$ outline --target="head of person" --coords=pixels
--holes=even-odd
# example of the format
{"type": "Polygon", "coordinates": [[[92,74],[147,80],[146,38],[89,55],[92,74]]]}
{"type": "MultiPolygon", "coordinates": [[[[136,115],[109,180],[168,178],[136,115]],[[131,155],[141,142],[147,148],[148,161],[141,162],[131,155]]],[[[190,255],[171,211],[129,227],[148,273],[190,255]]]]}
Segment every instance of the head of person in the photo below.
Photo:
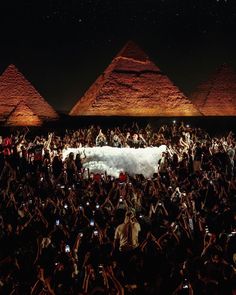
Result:
{"type": "Polygon", "coordinates": [[[124,223],[132,222],[134,220],[134,216],[133,212],[129,211],[127,211],[125,215],[124,223]]]}
{"type": "Polygon", "coordinates": [[[70,160],[74,160],[74,153],[72,152],[70,152],[69,157],[70,160]]]}

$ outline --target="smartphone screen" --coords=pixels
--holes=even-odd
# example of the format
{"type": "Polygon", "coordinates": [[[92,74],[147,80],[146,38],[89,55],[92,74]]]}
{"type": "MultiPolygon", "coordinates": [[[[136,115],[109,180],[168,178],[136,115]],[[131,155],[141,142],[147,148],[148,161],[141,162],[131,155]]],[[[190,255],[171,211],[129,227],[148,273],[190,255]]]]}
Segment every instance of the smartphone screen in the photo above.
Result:
{"type": "Polygon", "coordinates": [[[98,270],[100,274],[103,272],[103,265],[101,263],[98,267],[98,270]]]}
{"type": "Polygon", "coordinates": [[[65,252],[68,253],[70,252],[70,247],[71,246],[67,245],[65,247],[65,252]]]}

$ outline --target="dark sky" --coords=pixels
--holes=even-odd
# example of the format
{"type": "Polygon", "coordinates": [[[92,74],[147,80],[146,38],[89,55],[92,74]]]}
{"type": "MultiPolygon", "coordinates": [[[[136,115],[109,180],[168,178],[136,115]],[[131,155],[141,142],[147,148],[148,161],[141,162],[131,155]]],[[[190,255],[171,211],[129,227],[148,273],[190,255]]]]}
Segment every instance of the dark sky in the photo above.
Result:
{"type": "Polygon", "coordinates": [[[236,0],[73,0],[44,0],[38,1],[27,0],[7,1],[0,1],[0,72],[2,72],[8,64],[14,63],[36,87],[39,91],[57,110],[69,110],[96,78],[102,72],[125,43],[130,39],[138,43],[157,65],[187,94],[193,90],[199,82],[204,80],[221,64],[225,62],[231,64],[236,70],[236,0]]]}

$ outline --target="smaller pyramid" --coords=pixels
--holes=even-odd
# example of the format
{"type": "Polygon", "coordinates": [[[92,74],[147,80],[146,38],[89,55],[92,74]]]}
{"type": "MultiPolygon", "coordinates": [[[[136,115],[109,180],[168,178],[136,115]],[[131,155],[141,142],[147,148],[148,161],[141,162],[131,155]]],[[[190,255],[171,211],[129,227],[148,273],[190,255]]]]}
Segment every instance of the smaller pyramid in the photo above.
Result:
{"type": "Polygon", "coordinates": [[[40,119],[44,121],[53,120],[59,118],[56,112],[37,91],[32,85],[24,76],[14,65],[9,65],[0,77],[0,121],[4,121],[18,104],[22,101],[24,101],[26,105],[30,107],[34,114],[37,114],[40,119]]]}
{"type": "Polygon", "coordinates": [[[5,125],[8,126],[40,126],[42,125],[42,121],[22,100],[13,110],[9,115],[6,121],[5,125]]]}
{"type": "Polygon", "coordinates": [[[236,72],[229,66],[225,64],[218,68],[208,81],[204,82],[198,86],[195,92],[191,95],[192,101],[198,108],[205,116],[236,116],[236,72]]]}

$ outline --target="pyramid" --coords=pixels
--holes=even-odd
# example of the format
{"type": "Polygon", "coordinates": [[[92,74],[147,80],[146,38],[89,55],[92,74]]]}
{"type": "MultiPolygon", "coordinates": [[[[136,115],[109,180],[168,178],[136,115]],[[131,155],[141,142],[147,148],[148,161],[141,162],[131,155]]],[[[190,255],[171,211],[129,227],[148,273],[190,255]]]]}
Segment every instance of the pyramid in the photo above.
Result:
{"type": "Polygon", "coordinates": [[[13,110],[19,103],[19,102],[24,101],[30,108],[34,114],[37,114],[40,119],[44,121],[50,120],[57,119],[58,116],[54,109],[50,106],[25,77],[19,71],[14,65],[10,65],[3,73],[0,77],[0,121],[4,121],[13,110]]]}
{"type": "Polygon", "coordinates": [[[8,126],[38,126],[42,125],[42,122],[40,118],[26,105],[24,101],[20,101],[18,104],[9,115],[6,121],[5,125],[8,126]]]}
{"type": "Polygon", "coordinates": [[[198,86],[195,92],[191,95],[192,101],[205,116],[236,116],[236,74],[234,70],[228,65],[224,64],[216,70],[216,72],[212,75],[208,81],[204,82],[198,86]]]}
{"type": "Polygon", "coordinates": [[[169,79],[149,58],[134,42],[129,41],[112,61],[103,74],[99,76],[92,86],[87,91],[71,110],[70,115],[76,116],[80,115],[97,116],[196,116],[201,115],[197,109],[169,79]]]}

